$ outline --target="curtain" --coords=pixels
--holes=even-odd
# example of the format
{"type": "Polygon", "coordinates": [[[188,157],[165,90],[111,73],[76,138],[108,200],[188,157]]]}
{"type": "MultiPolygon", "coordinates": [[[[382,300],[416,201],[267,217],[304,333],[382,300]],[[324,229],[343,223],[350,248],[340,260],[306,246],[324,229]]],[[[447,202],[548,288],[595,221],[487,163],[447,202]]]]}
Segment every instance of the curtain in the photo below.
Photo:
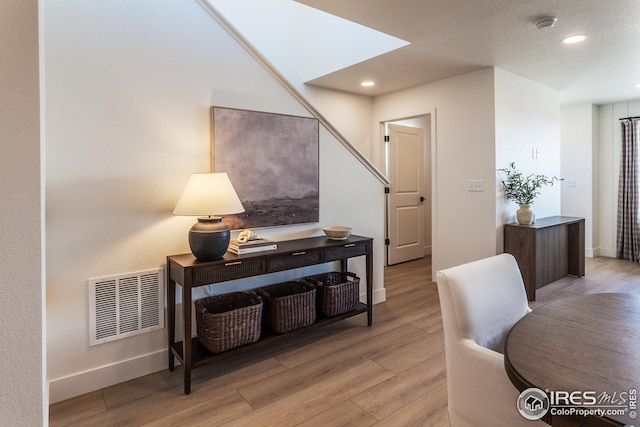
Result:
{"type": "Polygon", "coordinates": [[[622,147],[618,199],[617,226],[617,258],[640,262],[640,227],[638,215],[639,208],[638,203],[638,153],[640,138],[639,118],[621,120],[622,147]]]}

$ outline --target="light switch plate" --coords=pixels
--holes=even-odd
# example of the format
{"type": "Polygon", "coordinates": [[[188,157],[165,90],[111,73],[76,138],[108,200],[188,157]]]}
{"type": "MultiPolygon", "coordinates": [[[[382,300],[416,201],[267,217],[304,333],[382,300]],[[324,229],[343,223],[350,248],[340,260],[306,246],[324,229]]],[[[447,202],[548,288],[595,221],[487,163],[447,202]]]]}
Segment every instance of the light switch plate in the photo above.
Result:
{"type": "Polygon", "coordinates": [[[468,191],[473,192],[483,192],[484,190],[484,180],[469,180],[468,179],[467,184],[468,191]]]}

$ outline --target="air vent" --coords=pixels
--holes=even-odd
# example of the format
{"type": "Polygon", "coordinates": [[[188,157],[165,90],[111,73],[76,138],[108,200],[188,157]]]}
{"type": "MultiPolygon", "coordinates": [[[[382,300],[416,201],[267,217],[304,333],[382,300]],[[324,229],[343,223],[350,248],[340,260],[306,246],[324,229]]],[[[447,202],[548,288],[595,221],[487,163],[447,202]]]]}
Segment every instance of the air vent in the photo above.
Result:
{"type": "Polygon", "coordinates": [[[163,269],[156,269],[89,280],[90,347],[96,345],[164,328],[163,285],[163,269]]]}

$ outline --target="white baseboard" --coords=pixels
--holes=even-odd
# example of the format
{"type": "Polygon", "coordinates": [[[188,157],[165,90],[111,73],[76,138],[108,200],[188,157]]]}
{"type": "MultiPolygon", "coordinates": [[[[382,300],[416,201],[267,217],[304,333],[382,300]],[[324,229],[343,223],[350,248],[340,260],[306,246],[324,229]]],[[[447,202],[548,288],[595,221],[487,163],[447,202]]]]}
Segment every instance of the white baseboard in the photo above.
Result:
{"type": "Polygon", "coordinates": [[[123,361],[49,381],[49,397],[50,403],[54,403],[117,384],[153,373],[164,369],[168,369],[168,355],[167,350],[162,350],[157,352],[144,355],[123,361]]]}
{"type": "Polygon", "coordinates": [[[585,251],[585,256],[587,257],[594,258],[600,256],[600,248],[592,248],[594,249],[587,248],[585,251]]]}
{"type": "MultiPolygon", "coordinates": [[[[49,381],[49,403],[55,403],[140,377],[163,370],[168,369],[168,355],[167,350],[162,350],[119,362],[114,363],[90,370],[64,377],[55,379],[49,381]]],[[[373,300],[375,304],[386,301],[386,289],[374,289],[373,300]]],[[[366,297],[363,293],[362,300],[366,302],[366,297]]]]}
{"type": "MultiPolygon", "coordinates": [[[[386,290],[387,289],[383,288],[382,289],[378,289],[374,290],[373,297],[373,305],[384,302],[386,301],[386,290]]],[[[366,302],[366,293],[361,293],[360,296],[360,301],[362,302],[366,302]]]]}
{"type": "Polygon", "coordinates": [[[612,258],[616,258],[617,256],[616,250],[614,249],[610,249],[600,248],[599,251],[599,256],[609,257],[612,258]]]}
{"type": "Polygon", "coordinates": [[[380,303],[385,302],[386,300],[386,288],[384,288],[380,289],[374,290],[373,301],[374,305],[380,303]]]}

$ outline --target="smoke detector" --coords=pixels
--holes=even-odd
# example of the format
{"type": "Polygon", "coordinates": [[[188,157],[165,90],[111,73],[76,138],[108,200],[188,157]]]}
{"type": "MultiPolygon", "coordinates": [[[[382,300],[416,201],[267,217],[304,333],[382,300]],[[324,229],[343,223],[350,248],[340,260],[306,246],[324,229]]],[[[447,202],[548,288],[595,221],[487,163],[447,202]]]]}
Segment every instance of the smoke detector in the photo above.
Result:
{"type": "Polygon", "coordinates": [[[536,23],[536,27],[539,29],[550,28],[554,26],[557,21],[557,17],[544,17],[539,19],[538,19],[536,23]]]}

